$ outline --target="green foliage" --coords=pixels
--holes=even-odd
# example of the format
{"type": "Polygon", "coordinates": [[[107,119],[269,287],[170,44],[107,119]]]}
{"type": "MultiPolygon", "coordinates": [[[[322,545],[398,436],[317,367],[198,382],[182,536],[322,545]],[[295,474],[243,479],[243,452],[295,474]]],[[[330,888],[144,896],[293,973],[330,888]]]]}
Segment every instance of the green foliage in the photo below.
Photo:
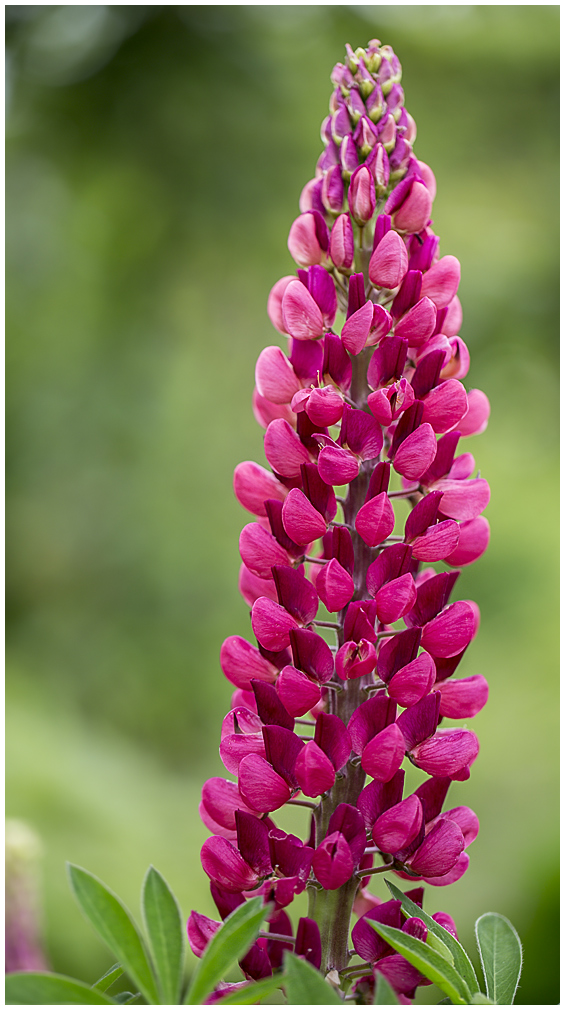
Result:
{"type": "Polygon", "coordinates": [[[452,1000],[454,1004],[462,1005],[470,1002],[471,994],[466,983],[455,969],[439,954],[422,941],[398,929],[371,920],[367,920],[371,927],[399,953],[403,956],[427,978],[438,985],[452,1000]]]}
{"type": "Polygon", "coordinates": [[[262,979],[257,982],[251,983],[235,992],[229,994],[217,1001],[216,1005],[251,1005],[269,996],[283,984],[284,978],[283,973],[276,973],[270,977],[262,979]]]}
{"type": "Polygon", "coordinates": [[[24,972],[8,974],[5,981],[5,998],[7,1004],[22,1004],[26,1005],[43,1004],[83,1004],[112,1005],[115,1001],[97,989],[77,980],[62,975],[44,972],[24,972]]]}
{"type": "Polygon", "coordinates": [[[92,987],[104,993],[123,973],[123,969],[118,962],[108,970],[92,987]]]}
{"type": "Polygon", "coordinates": [[[150,1004],[158,1004],[159,1000],[154,973],[142,937],[130,914],[117,896],[112,893],[99,879],[82,868],[69,864],[69,875],[72,889],[82,910],[102,939],[118,959],[124,970],[135,983],[150,1004]]]}
{"type": "Polygon", "coordinates": [[[245,955],[252,943],[257,937],[261,923],[269,911],[269,906],[264,906],[261,898],[257,897],[239,906],[225,919],[223,925],[211,939],[195,971],[183,1002],[187,1004],[200,1004],[233,964],[245,955]]]}
{"type": "Polygon", "coordinates": [[[475,933],[484,974],[487,994],[495,1004],[511,1005],[514,1001],[522,968],[522,947],[517,932],[509,921],[502,914],[489,912],[481,916],[475,924],[475,933]]]}
{"type": "Polygon", "coordinates": [[[333,988],[326,982],[321,974],[308,962],[287,951],[284,958],[285,978],[285,987],[288,1005],[327,1005],[342,1004],[341,1000],[333,988]]]}
{"type": "Polygon", "coordinates": [[[142,891],[142,903],[143,917],[158,978],[162,1004],[179,1004],[183,974],[185,945],[185,932],[179,907],[175,898],[164,878],[151,865],[145,878],[142,891]]]}
{"type": "Polygon", "coordinates": [[[377,970],[376,975],[375,997],[373,1001],[373,1005],[400,1005],[400,1002],[393,988],[383,974],[377,970]]]}

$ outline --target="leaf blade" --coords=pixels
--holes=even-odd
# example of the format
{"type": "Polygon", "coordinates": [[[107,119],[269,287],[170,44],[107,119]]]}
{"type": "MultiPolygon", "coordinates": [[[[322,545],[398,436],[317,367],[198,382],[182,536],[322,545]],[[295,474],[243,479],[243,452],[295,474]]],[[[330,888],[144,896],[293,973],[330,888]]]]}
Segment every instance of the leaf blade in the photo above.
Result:
{"type": "Polygon", "coordinates": [[[375,996],[373,1001],[373,1005],[400,1005],[400,1002],[393,988],[383,974],[377,969],[375,973],[376,977],[375,996]]]}
{"type": "Polygon", "coordinates": [[[121,965],[118,963],[114,965],[95,983],[91,987],[103,992],[104,992],[124,973],[121,965]]]}
{"type": "Polygon", "coordinates": [[[366,920],[375,931],[403,956],[427,978],[434,982],[451,998],[453,1002],[460,1005],[468,1003],[471,997],[467,985],[455,969],[439,954],[425,943],[415,937],[396,929],[371,920],[366,920]]]}
{"type": "Polygon", "coordinates": [[[60,1004],[78,1004],[115,1005],[114,1000],[97,990],[78,980],[60,974],[45,972],[20,972],[6,975],[5,999],[7,1004],[37,1005],[60,1004]]]}
{"type": "Polygon", "coordinates": [[[284,961],[285,974],[286,978],[285,986],[288,1005],[341,1005],[342,1001],[335,991],[318,971],[308,962],[298,957],[289,951],[286,951],[284,961]]]}
{"type": "Polygon", "coordinates": [[[522,968],[522,946],[518,934],[507,918],[498,913],[488,912],[478,918],[475,924],[475,933],[485,980],[487,996],[496,1003],[506,1005],[513,1004],[522,968]]]}
{"type": "Polygon", "coordinates": [[[159,999],[152,967],[147,954],[143,940],[131,915],[118,897],[100,880],[88,871],[69,863],[68,869],[72,890],[83,912],[101,938],[117,957],[124,970],[142,993],[149,1004],[159,1004],[159,999]]]}
{"type": "Polygon", "coordinates": [[[384,880],[393,897],[402,902],[402,908],[410,917],[416,916],[422,920],[430,931],[443,942],[453,956],[454,960],[454,967],[466,983],[470,992],[477,992],[480,988],[474,967],[466,951],[456,938],[411,900],[392,881],[384,880]]]}
{"type": "Polygon", "coordinates": [[[175,897],[162,875],[151,865],[145,877],[142,890],[142,912],[160,988],[163,1004],[178,1005],[182,983],[184,960],[184,933],[181,912],[175,897]]]}
{"type": "Polygon", "coordinates": [[[229,994],[223,998],[217,1001],[216,1006],[229,1005],[250,1005],[270,995],[283,984],[284,974],[281,971],[273,976],[257,981],[234,993],[229,994]]]}
{"type": "Polygon", "coordinates": [[[213,989],[233,963],[243,957],[257,936],[261,923],[269,911],[269,906],[262,905],[262,898],[256,897],[239,906],[230,914],[210,941],[196,969],[184,998],[184,1004],[200,1004],[213,989]]]}

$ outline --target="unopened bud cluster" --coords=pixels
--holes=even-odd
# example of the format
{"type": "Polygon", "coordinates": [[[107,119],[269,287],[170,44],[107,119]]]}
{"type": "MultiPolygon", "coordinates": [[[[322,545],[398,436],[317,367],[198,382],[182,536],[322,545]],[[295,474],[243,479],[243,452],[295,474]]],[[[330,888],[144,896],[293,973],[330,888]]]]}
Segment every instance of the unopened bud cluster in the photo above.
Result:
{"type": "MultiPolygon", "coordinates": [[[[221,918],[257,892],[271,902],[270,933],[256,942],[240,965],[248,979],[271,974],[289,948],[325,972],[347,968],[351,912],[360,916],[351,937],[355,952],[372,967],[356,986],[357,1000],[372,1003],[375,971],[382,972],[405,1003],[425,979],[374,932],[365,920],[375,918],[425,939],[426,927],[420,919],[403,920],[398,901],[381,901],[366,888],[372,874],[386,868],[406,880],[440,886],[456,882],[469,866],[467,848],[478,834],[478,819],[467,806],[448,807],[450,782],[467,780],[479,750],[478,737],[465,725],[486,703],[489,688],[483,676],[453,676],[478,629],[479,611],[474,601],[449,600],[462,568],[478,559],[487,548],[489,488],[468,451],[456,455],[461,438],[484,431],[490,410],[485,394],[463,387],[470,356],[459,332],[463,316],[457,294],[461,270],[455,256],[441,256],[431,217],[436,182],[431,169],[412,155],[416,124],[404,108],[400,63],[391,48],[374,41],[334,68],[330,115],[321,126],[325,150],[300,199],[301,214],[292,225],[287,245],[299,269],[275,283],[268,300],[268,316],[289,347],[267,346],[257,360],[253,410],[265,430],[264,448],[270,470],[248,460],[235,468],[234,489],[239,502],[255,517],[240,533],[240,590],[250,609],[255,645],[236,635],[223,642],[221,668],[236,690],[221,730],[220,756],[232,779],[213,778],[202,789],[201,817],[212,833],[202,849],[202,862],[221,918]],[[312,809],[303,840],[280,828],[272,815],[291,802],[312,809]],[[287,908],[307,888],[310,912],[293,926],[287,908]],[[422,782],[405,796],[406,761],[422,772],[422,782]]],[[[193,912],[188,924],[191,947],[199,956],[220,923],[193,912]]],[[[421,907],[424,890],[419,886],[408,893],[421,907]]],[[[437,913],[438,921],[454,932],[449,915],[437,913]]]]}

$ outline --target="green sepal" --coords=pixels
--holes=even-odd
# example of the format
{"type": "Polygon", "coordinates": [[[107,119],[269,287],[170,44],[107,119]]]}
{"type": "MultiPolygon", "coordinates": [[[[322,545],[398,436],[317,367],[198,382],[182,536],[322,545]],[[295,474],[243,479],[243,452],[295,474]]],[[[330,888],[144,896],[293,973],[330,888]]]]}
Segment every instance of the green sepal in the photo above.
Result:
{"type": "Polygon", "coordinates": [[[115,1005],[115,1001],[96,988],[92,988],[85,983],[63,975],[46,972],[23,972],[7,974],[5,981],[5,998],[7,1004],[36,1005],[59,1004],[80,1004],[115,1005]]]}
{"type": "Polygon", "coordinates": [[[204,953],[197,966],[184,999],[184,1004],[201,1004],[232,965],[245,955],[258,935],[261,923],[269,913],[271,906],[263,904],[261,897],[256,897],[237,907],[225,920],[208,944],[204,953]]]}
{"type": "Polygon", "coordinates": [[[467,953],[460,943],[452,934],[433,919],[428,913],[424,911],[409,898],[391,881],[384,880],[393,898],[402,901],[402,911],[409,917],[419,917],[431,932],[443,942],[453,956],[454,961],[453,966],[466,983],[470,992],[477,992],[480,988],[474,967],[467,953]]]}
{"type": "Polygon", "coordinates": [[[439,954],[422,941],[398,929],[384,925],[373,920],[365,919],[368,924],[399,953],[403,956],[427,978],[438,985],[456,1004],[460,1005],[469,1003],[471,995],[467,985],[455,969],[439,954]]]}
{"type": "Polygon", "coordinates": [[[329,983],[325,981],[324,976],[308,962],[286,950],[284,958],[285,978],[285,987],[288,1005],[337,1005],[343,1002],[329,983]]]}
{"type": "Polygon", "coordinates": [[[518,934],[510,922],[502,914],[489,912],[479,917],[475,924],[475,933],[485,980],[487,996],[496,1004],[509,1005],[513,1004],[522,968],[522,946],[518,934]]]}
{"type": "Polygon", "coordinates": [[[131,915],[119,898],[101,881],[94,875],[76,865],[68,864],[69,875],[72,889],[82,910],[101,938],[118,958],[123,969],[141,992],[149,1004],[159,1004],[159,997],[151,964],[141,935],[131,915]]]}
{"type": "Polygon", "coordinates": [[[144,922],[159,986],[162,1004],[178,1005],[180,1001],[180,994],[183,976],[185,942],[182,916],[176,899],[164,878],[154,867],[150,866],[145,877],[142,889],[142,909],[144,922]]]}

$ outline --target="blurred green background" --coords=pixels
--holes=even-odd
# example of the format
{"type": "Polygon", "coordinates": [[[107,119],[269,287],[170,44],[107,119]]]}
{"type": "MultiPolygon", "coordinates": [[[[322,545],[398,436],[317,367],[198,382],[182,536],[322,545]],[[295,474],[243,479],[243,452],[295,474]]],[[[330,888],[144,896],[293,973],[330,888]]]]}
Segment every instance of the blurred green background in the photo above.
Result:
{"type": "MultiPolygon", "coordinates": [[[[475,721],[483,750],[468,783],[453,785],[453,802],[473,805],[483,824],[467,876],[447,891],[428,888],[427,907],[454,913],[463,939],[470,942],[475,916],[496,909],[512,919],[525,941],[525,966],[519,1004],[558,1004],[557,931],[557,323],[558,6],[8,6],[8,587],[8,814],[26,819],[44,839],[45,939],[53,968],[94,980],[110,962],[74,906],[65,881],[64,859],[84,864],[114,887],[137,912],[141,877],[150,861],[169,879],[187,915],[191,908],[214,914],[197,852],[206,834],[196,812],[202,779],[223,772],[217,753],[219,727],[231,694],[217,664],[220,644],[228,634],[249,633],[248,613],[237,592],[238,532],[246,519],[230,492],[233,466],[244,458],[263,460],[262,435],[249,410],[255,360],[262,347],[277,340],[264,311],[270,286],[293,267],[285,243],[302,186],[313,174],[331,87],[328,75],[348,40],[355,47],[375,37],[393,45],[403,64],[406,105],[418,123],[417,155],[433,167],[439,185],[433,216],[443,249],[462,260],[463,333],[473,360],[467,384],[487,391],[494,409],[488,431],[470,445],[492,489],[490,550],[461,580],[459,594],[479,601],[483,624],[461,672],[486,674],[492,688],[489,706],[475,721]]],[[[436,1002],[424,988],[419,1002],[436,1002]]]]}

